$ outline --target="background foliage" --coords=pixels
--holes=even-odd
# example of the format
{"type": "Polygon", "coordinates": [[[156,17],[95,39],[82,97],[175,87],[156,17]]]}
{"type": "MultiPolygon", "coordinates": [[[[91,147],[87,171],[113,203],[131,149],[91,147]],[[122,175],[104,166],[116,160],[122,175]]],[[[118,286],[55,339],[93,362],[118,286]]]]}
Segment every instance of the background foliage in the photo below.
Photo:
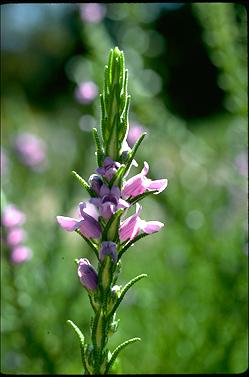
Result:
{"type": "Polygon", "coordinates": [[[168,178],[169,184],[165,192],[144,202],[143,219],[157,219],[166,223],[164,230],[139,242],[123,257],[122,284],[140,273],[147,273],[150,277],[137,285],[127,296],[118,313],[122,325],[111,341],[112,348],[129,337],[142,336],[142,342],[126,349],[121,358],[123,372],[143,374],[190,373],[240,373],[248,368],[247,197],[247,88],[246,10],[241,4],[203,3],[113,3],[87,8],[87,4],[9,4],[1,6],[2,52],[1,140],[2,150],[2,212],[7,203],[13,203],[26,214],[27,245],[32,249],[33,257],[29,261],[16,265],[10,262],[8,248],[2,239],[2,275],[1,371],[5,373],[48,374],[82,374],[78,341],[65,322],[71,318],[87,336],[91,311],[86,294],[77,277],[74,258],[85,257],[96,263],[91,251],[78,235],[63,232],[55,221],[56,215],[71,216],[78,202],[88,198],[71,174],[73,169],[87,179],[95,170],[94,145],[90,131],[100,121],[100,106],[98,96],[82,104],[75,94],[75,90],[82,82],[91,81],[101,90],[103,83],[103,73],[109,49],[116,45],[124,50],[129,71],[129,92],[132,96],[130,124],[141,124],[149,134],[138,155],[140,167],[144,160],[151,164],[150,178],[168,178]],[[27,166],[18,157],[15,148],[16,136],[25,132],[31,133],[42,139],[46,147],[46,161],[36,169],[27,166]]]}

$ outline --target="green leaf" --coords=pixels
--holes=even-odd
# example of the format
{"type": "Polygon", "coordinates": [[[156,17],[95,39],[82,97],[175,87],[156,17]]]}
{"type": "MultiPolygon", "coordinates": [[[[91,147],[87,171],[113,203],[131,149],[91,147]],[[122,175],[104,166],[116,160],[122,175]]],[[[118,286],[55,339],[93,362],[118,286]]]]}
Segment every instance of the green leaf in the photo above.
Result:
{"type": "Polygon", "coordinates": [[[96,193],[92,190],[91,189],[88,183],[79,175],[74,171],[72,171],[72,173],[78,180],[84,189],[87,190],[90,195],[90,196],[95,197],[96,197],[96,193]]]}
{"type": "Polygon", "coordinates": [[[124,210],[121,208],[110,218],[103,232],[102,237],[102,241],[109,240],[114,240],[118,231],[119,226],[119,222],[120,218],[123,213],[124,210]]]}
{"type": "Polygon", "coordinates": [[[139,147],[142,142],[144,138],[147,134],[145,131],[136,142],[134,146],[133,147],[133,148],[130,153],[130,156],[127,162],[126,167],[124,174],[124,176],[127,171],[128,171],[131,164],[139,147]]]}
{"type": "Polygon", "coordinates": [[[107,136],[106,135],[106,126],[107,122],[106,107],[105,102],[103,94],[100,94],[101,111],[101,133],[104,141],[107,136]]]}
{"type": "Polygon", "coordinates": [[[130,204],[134,204],[139,201],[148,196],[153,194],[158,193],[158,190],[152,190],[148,191],[135,197],[131,198],[127,200],[130,204]]]}
{"type": "Polygon", "coordinates": [[[97,162],[99,167],[102,167],[104,158],[104,154],[101,142],[99,137],[98,132],[96,128],[93,128],[93,135],[96,147],[97,158],[97,162]]]}
{"type": "Polygon", "coordinates": [[[119,141],[122,142],[125,137],[127,133],[128,123],[128,115],[130,104],[131,96],[129,95],[126,100],[125,106],[120,118],[121,120],[121,126],[122,126],[120,130],[119,131],[119,141]]]}
{"type": "Polygon", "coordinates": [[[137,341],[141,341],[141,338],[136,337],[128,340],[119,345],[113,352],[110,360],[107,365],[106,369],[105,374],[108,374],[109,371],[117,357],[121,350],[128,345],[137,341]]]}
{"type": "Polygon", "coordinates": [[[92,327],[92,341],[94,346],[94,350],[95,356],[97,363],[98,363],[101,356],[100,350],[102,350],[106,341],[106,328],[105,319],[101,307],[95,314],[92,327]]]}
{"type": "Polygon", "coordinates": [[[128,115],[130,100],[130,96],[127,96],[128,70],[125,67],[124,51],[120,51],[118,47],[115,48],[110,50],[108,60],[108,64],[105,68],[104,77],[104,87],[102,95],[100,96],[102,116],[101,121],[101,129],[103,140],[103,144],[105,156],[109,156],[114,160],[118,160],[122,146],[122,143],[128,132],[128,115]]]}
{"type": "Polygon", "coordinates": [[[71,320],[67,320],[66,323],[70,325],[73,329],[77,335],[80,343],[81,356],[83,365],[86,371],[89,373],[89,372],[86,365],[85,358],[84,340],[84,336],[79,328],[71,320]]]}
{"type": "Polygon", "coordinates": [[[90,240],[83,235],[83,234],[77,229],[74,231],[81,236],[88,244],[93,250],[95,254],[97,257],[98,258],[99,258],[98,253],[98,249],[96,245],[90,240]]]}
{"type": "Polygon", "coordinates": [[[136,237],[124,245],[124,246],[120,251],[118,255],[118,259],[119,261],[124,252],[136,242],[142,238],[143,238],[151,234],[152,233],[148,234],[146,233],[142,233],[140,234],[136,237]]]}
{"type": "Polygon", "coordinates": [[[149,275],[145,274],[141,274],[131,280],[125,285],[121,291],[120,296],[110,313],[109,315],[112,316],[115,312],[122,301],[125,295],[131,286],[135,284],[138,281],[144,277],[146,277],[149,275]]]}
{"type": "Polygon", "coordinates": [[[120,91],[123,88],[124,82],[125,68],[124,70],[125,64],[124,58],[124,54],[121,50],[120,57],[120,91]]]}
{"type": "Polygon", "coordinates": [[[108,85],[111,86],[112,80],[112,73],[113,57],[113,49],[111,49],[109,53],[108,66],[109,72],[108,85]]]}
{"type": "Polygon", "coordinates": [[[109,185],[110,189],[113,185],[114,183],[117,186],[119,186],[121,180],[123,176],[123,172],[125,168],[125,166],[126,165],[122,164],[117,171],[113,176],[109,183],[109,185]]]}
{"type": "Polygon", "coordinates": [[[110,92],[109,89],[110,85],[109,80],[109,70],[107,64],[104,69],[104,90],[105,96],[108,96],[110,92]]]}
{"type": "Polygon", "coordinates": [[[115,110],[114,115],[115,113],[111,126],[111,128],[108,139],[105,144],[106,145],[105,150],[105,154],[110,157],[115,161],[117,157],[118,153],[118,149],[117,144],[118,139],[117,134],[118,130],[117,128],[118,116],[115,110]]]}

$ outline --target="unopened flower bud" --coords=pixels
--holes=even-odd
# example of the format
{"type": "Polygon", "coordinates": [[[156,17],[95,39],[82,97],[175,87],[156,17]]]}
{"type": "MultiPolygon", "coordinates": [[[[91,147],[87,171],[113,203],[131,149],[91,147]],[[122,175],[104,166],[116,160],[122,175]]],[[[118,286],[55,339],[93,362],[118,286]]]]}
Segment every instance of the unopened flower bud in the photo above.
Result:
{"type": "Polygon", "coordinates": [[[84,287],[91,291],[95,291],[97,289],[98,283],[98,277],[97,273],[93,267],[90,263],[87,258],[82,258],[78,260],[78,275],[80,279],[80,281],[84,287]]]}
{"type": "Polygon", "coordinates": [[[114,242],[109,241],[105,241],[101,243],[103,244],[102,245],[99,253],[100,261],[103,261],[106,255],[109,255],[111,258],[112,262],[114,262],[114,264],[117,260],[117,256],[116,245],[114,242]]]}
{"type": "Polygon", "coordinates": [[[89,181],[90,187],[99,197],[100,195],[100,190],[103,184],[103,182],[99,175],[94,174],[90,176],[89,181]]]}
{"type": "Polygon", "coordinates": [[[113,274],[115,270],[115,268],[114,263],[116,266],[117,259],[116,244],[113,242],[109,241],[106,241],[102,242],[99,254],[99,258],[101,263],[100,276],[101,285],[104,290],[109,289],[110,286],[113,279],[113,274]]]}
{"type": "Polygon", "coordinates": [[[110,309],[112,309],[112,308],[117,301],[120,296],[121,290],[121,286],[117,285],[114,285],[111,290],[110,303],[110,309]]]}
{"type": "Polygon", "coordinates": [[[116,331],[117,331],[120,320],[118,320],[120,319],[116,320],[116,313],[114,313],[112,321],[109,328],[109,336],[113,335],[116,331]]]}

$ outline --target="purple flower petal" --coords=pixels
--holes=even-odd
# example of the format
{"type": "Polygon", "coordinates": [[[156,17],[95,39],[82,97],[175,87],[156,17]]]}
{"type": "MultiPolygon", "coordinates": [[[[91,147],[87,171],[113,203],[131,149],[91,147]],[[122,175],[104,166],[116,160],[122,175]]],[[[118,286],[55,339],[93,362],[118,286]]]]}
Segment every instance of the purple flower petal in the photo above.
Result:
{"type": "Polygon", "coordinates": [[[99,207],[101,205],[102,201],[102,199],[100,198],[91,198],[90,200],[90,204],[91,203],[95,206],[99,207]]]}
{"type": "Polygon", "coordinates": [[[106,157],[104,161],[104,168],[107,168],[113,165],[114,163],[114,159],[113,161],[110,157],[106,157]]]}
{"type": "Polygon", "coordinates": [[[105,202],[107,203],[103,203],[100,208],[100,213],[102,217],[106,220],[109,220],[111,216],[115,213],[115,208],[114,204],[110,202],[105,202]]]}
{"type": "Polygon", "coordinates": [[[113,186],[111,189],[111,194],[115,196],[120,197],[121,193],[120,188],[117,186],[113,186]]]}
{"type": "MultiPolygon", "coordinates": [[[[88,214],[91,218],[92,216],[97,222],[99,216],[97,210],[96,211],[94,200],[92,201],[91,198],[89,202],[80,202],[79,204],[80,214],[84,219],[88,214]]],[[[96,198],[92,198],[92,199],[96,199],[101,201],[101,199],[96,198]]]]}
{"type": "Polygon", "coordinates": [[[97,220],[92,216],[87,213],[87,211],[91,213],[92,209],[90,209],[89,204],[89,203],[82,202],[79,204],[80,210],[80,212],[82,216],[82,220],[80,220],[79,224],[79,228],[81,232],[85,237],[90,238],[96,238],[96,239],[100,238],[101,232],[101,227],[97,220]]]}
{"type": "Polygon", "coordinates": [[[99,175],[104,175],[105,173],[105,168],[101,167],[100,167],[96,169],[96,173],[101,174],[99,175]]]}
{"type": "Polygon", "coordinates": [[[119,198],[118,209],[122,208],[126,208],[130,207],[130,204],[126,201],[122,199],[120,199],[119,198]]]}
{"type": "Polygon", "coordinates": [[[110,194],[110,190],[107,185],[103,184],[100,190],[100,196],[102,197],[106,195],[110,194]]]}
{"type": "Polygon", "coordinates": [[[137,175],[131,178],[126,182],[124,187],[122,191],[122,196],[125,198],[134,197],[138,195],[143,194],[146,190],[146,186],[144,183],[144,177],[140,174],[137,175]]]}
{"type": "Polygon", "coordinates": [[[80,223],[80,221],[76,219],[68,217],[61,216],[57,216],[57,221],[62,228],[67,231],[71,231],[71,232],[75,230],[79,227],[80,223]]]}
{"type": "Polygon", "coordinates": [[[146,176],[147,175],[149,170],[149,166],[147,162],[145,160],[144,165],[144,167],[141,172],[142,175],[146,176]]]}
{"type": "Polygon", "coordinates": [[[148,183],[147,189],[152,190],[158,190],[158,192],[154,194],[159,194],[161,192],[167,187],[168,181],[167,179],[161,179],[159,180],[148,180],[149,185],[148,183]]]}
{"type": "Polygon", "coordinates": [[[164,224],[158,221],[151,221],[145,222],[147,221],[142,220],[140,224],[141,228],[145,233],[149,234],[157,232],[164,226],[164,224]]]}
{"type": "Polygon", "coordinates": [[[113,161],[110,157],[106,157],[103,164],[103,167],[98,168],[97,167],[96,172],[104,177],[109,181],[111,180],[114,175],[117,171],[121,164],[119,162],[113,161]]]}
{"type": "Polygon", "coordinates": [[[145,160],[144,165],[144,167],[141,172],[128,180],[125,184],[122,191],[122,195],[124,198],[135,197],[141,194],[142,194],[148,190],[158,190],[157,194],[163,191],[167,186],[167,179],[153,180],[147,178],[146,176],[149,170],[149,166],[147,162],[145,160]]]}
{"type": "Polygon", "coordinates": [[[81,232],[84,236],[88,238],[92,238],[96,239],[100,238],[101,234],[101,229],[100,225],[97,221],[92,218],[93,220],[94,221],[90,220],[91,221],[84,220],[80,221],[80,225],[79,228],[81,232]]]}
{"type": "Polygon", "coordinates": [[[136,213],[133,215],[129,217],[124,221],[121,224],[119,230],[119,237],[121,241],[125,241],[129,239],[132,239],[136,237],[140,231],[140,224],[141,220],[139,217],[142,208],[137,202],[136,209],[136,213]]]}

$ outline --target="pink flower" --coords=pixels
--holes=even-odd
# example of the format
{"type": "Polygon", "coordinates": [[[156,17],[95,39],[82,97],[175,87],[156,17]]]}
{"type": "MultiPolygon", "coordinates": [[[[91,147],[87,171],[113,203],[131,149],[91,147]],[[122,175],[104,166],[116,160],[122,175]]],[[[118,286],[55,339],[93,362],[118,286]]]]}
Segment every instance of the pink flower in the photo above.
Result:
{"type": "Polygon", "coordinates": [[[80,231],[85,237],[90,238],[98,239],[101,235],[101,227],[98,221],[94,218],[94,214],[92,213],[92,209],[87,208],[87,204],[82,202],[79,205],[81,218],[79,219],[61,216],[57,216],[57,220],[59,224],[64,230],[69,231],[71,232],[77,230],[75,229],[79,229],[80,231]],[[91,214],[88,213],[90,212],[91,214]]]}
{"type": "Polygon", "coordinates": [[[128,180],[125,184],[122,191],[122,195],[124,198],[135,197],[138,195],[142,194],[146,191],[157,190],[157,194],[161,192],[167,187],[167,183],[168,183],[167,179],[153,180],[147,178],[146,176],[149,170],[149,166],[147,162],[144,162],[144,167],[142,171],[138,174],[128,180]]]}
{"type": "Polygon", "coordinates": [[[164,226],[164,224],[158,221],[148,221],[142,220],[139,216],[141,212],[142,208],[137,202],[136,207],[136,213],[128,218],[122,222],[121,223],[119,231],[119,237],[121,241],[131,240],[135,238],[139,233],[141,230],[145,233],[149,234],[157,232],[164,226]]]}
{"type": "Polygon", "coordinates": [[[106,12],[106,9],[104,5],[103,4],[95,3],[85,3],[87,4],[82,4],[80,7],[80,11],[81,19],[84,21],[92,23],[97,23],[101,21],[104,17],[106,12]]]}
{"type": "Polygon", "coordinates": [[[98,93],[98,89],[95,83],[91,81],[85,81],[87,82],[83,82],[76,88],[75,95],[75,96],[78,101],[79,102],[83,104],[88,104],[92,102],[96,97],[98,93]]]}
{"type": "Polygon", "coordinates": [[[22,133],[17,136],[15,142],[15,148],[18,155],[21,161],[26,165],[32,168],[40,168],[46,161],[46,146],[43,140],[33,134],[29,133],[22,133]]]}
{"type": "Polygon", "coordinates": [[[25,214],[18,209],[18,208],[11,204],[4,209],[2,217],[2,222],[4,226],[8,227],[8,228],[22,225],[25,221],[25,214]]]}
{"type": "Polygon", "coordinates": [[[96,169],[96,173],[97,173],[104,177],[109,181],[110,181],[119,168],[120,167],[120,163],[112,160],[110,157],[106,157],[103,164],[103,167],[100,167],[96,169]]]}
{"type": "Polygon", "coordinates": [[[128,134],[127,139],[129,146],[133,146],[145,130],[143,126],[138,124],[134,124],[130,126],[128,134]]]}
{"type": "Polygon", "coordinates": [[[10,229],[7,235],[7,242],[9,246],[14,247],[21,243],[25,240],[26,236],[26,235],[25,231],[21,228],[17,227],[18,228],[10,228],[10,229]]]}
{"type": "Polygon", "coordinates": [[[28,260],[32,257],[32,250],[29,248],[25,246],[16,246],[12,251],[10,257],[11,261],[16,264],[22,263],[28,260]]]}
{"type": "Polygon", "coordinates": [[[103,184],[100,189],[100,198],[92,198],[90,199],[90,203],[94,204],[99,210],[100,214],[105,220],[109,220],[110,218],[118,209],[123,208],[127,208],[131,205],[120,197],[121,193],[119,187],[115,186],[114,186],[110,189],[106,186],[108,185],[103,184]]]}

